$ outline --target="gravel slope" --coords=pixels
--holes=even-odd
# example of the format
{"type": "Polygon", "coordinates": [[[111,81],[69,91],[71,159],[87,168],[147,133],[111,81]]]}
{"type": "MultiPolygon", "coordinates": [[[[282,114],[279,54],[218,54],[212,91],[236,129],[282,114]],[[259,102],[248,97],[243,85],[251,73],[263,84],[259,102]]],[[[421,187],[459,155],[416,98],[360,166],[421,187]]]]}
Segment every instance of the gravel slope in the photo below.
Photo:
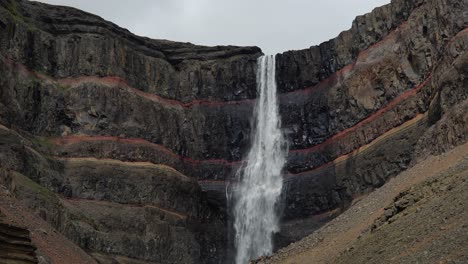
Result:
{"type": "Polygon", "coordinates": [[[302,240],[282,249],[273,256],[256,262],[261,263],[419,263],[435,263],[441,261],[445,263],[468,263],[464,261],[468,247],[467,241],[468,235],[466,227],[468,223],[466,199],[468,200],[467,186],[468,172],[468,142],[442,155],[429,157],[423,161],[392,179],[383,186],[366,196],[359,199],[345,212],[318,230],[302,240]],[[395,199],[403,197],[408,192],[415,196],[426,192],[425,197],[399,213],[388,210],[395,204],[395,199]],[[428,192],[432,187],[439,188],[444,191],[428,192]],[[370,232],[374,224],[380,225],[376,229],[370,232]],[[433,179],[437,181],[431,183],[433,179]]]}

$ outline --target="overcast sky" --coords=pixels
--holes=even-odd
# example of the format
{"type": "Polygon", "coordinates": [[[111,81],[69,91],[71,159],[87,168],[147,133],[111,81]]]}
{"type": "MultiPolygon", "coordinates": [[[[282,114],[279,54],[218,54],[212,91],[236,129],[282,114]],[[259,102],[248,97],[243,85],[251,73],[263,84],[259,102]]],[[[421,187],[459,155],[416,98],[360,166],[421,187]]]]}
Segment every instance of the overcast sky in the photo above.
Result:
{"type": "Polygon", "coordinates": [[[350,28],[354,17],[369,12],[375,7],[387,4],[391,0],[250,0],[100,0],[41,0],[41,2],[60,5],[72,6],[100,16],[130,30],[135,34],[160,39],[166,39],[206,45],[253,45],[258,46],[267,54],[272,54],[294,49],[303,49],[320,43],[336,36],[342,31],[350,28]]]}

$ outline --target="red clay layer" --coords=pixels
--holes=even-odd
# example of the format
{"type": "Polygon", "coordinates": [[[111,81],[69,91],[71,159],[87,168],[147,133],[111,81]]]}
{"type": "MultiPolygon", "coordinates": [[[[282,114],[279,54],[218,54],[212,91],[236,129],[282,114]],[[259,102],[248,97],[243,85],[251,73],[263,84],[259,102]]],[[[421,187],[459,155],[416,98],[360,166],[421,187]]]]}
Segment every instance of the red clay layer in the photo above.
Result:
{"type": "MultiPolygon", "coordinates": [[[[184,107],[190,107],[196,105],[201,105],[205,104],[213,106],[227,104],[238,104],[244,101],[219,102],[203,100],[193,101],[189,103],[182,103],[176,100],[166,99],[156,95],[146,93],[129,86],[126,81],[118,77],[80,77],[76,78],[65,78],[58,82],[67,85],[76,85],[85,81],[94,82],[98,81],[106,85],[123,86],[138,94],[159,102],[164,102],[171,105],[178,105],[184,107]]],[[[196,160],[186,157],[179,156],[163,146],[146,141],[142,139],[130,139],[108,136],[99,136],[95,137],[89,136],[69,136],[63,138],[53,140],[58,144],[70,144],[87,141],[109,140],[127,143],[148,144],[159,149],[164,152],[178,159],[186,161],[193,164],[208,163],[217,163],[227,165],[239,164],[242,161],[229,161],[222,159],[196,160]]],[[[402,101],[414,95],[431,79],[432,73],[421,83],[397,97],[384,107],[380,109],[355,125],[340,132],[332,136],[322,143],[309,148],[292,150],[290,152],[311,152],[328,145],[340,138],[362,126],[374,120],[383,113],[389,110],[402,101]]],[[[316,89],[325,85],[330,85],[337,80],[337,76],[353,68],[360,56],[366,56],[369,50],[381,44],[388,39],[399,30],[398,26],[395,30],[381,40],[360,53],[357,60],[338,71],[331,76],[315,86],[307,88],[303,90],[290,92],[292,93],[301,92],[305,92],[316,89]]],[[[15,64],[9,59],[3,58],[4,62],[10,65],[15,65],[21,73],[28,74],[33,74],[37,77],[49,80],[51,79],[28,69],[23,65],[19,64],[15,64]]],[[[447,45],[451,43],[458,37],[463,34],[468,33],[468,27],[458,33],[450,39],[447,45]]],[[[251,100],[243,100],[246,101],[253,101],[251,100]]]]}
{"type": "MultiPolygon", "coordinates": [[[[171,106],[178,107],[189,108],[200,105],[212,107],[217,107],[227,105],[237,105],[247,103],[253,103],[256,99],[248,99],[232,101],[217,101],[205,99],[192,100],[192,101],[186,103],[173,99],[169,99],[153,94],[142,91],[129,85],[127,81],[119,77],[115,76],[100,77],[92,76],[83,76],[79,77],[69,78],[54,80],[62,85],[68,85],[73,87],[83,83],[97,83],[112,87],[119,87],[127,89],[130,92],[159,103],[171,106]]],[[[363,60],[367,57],[370,51],[390,40],[400,31],[402,27],[406,26],[407,22],[405,21],[393,30],[381,40],[377,42],[360,52],[354,61],[334,73],[314,86],[295,90],[290,92],[279,94],[280,97],[296,94],[308,94],[314,91],[330,87],[337,84],[338,81],[344,74],[352,71],[358,61],[363,60]]],[[[32,72],[36,77],[52,79],[41,74],[37,74],[33,71],[27,69],[24,65],[20,68],[24,72],[32,72]]],[[[468,32],[468,29],[464,29],[451,38],[448,42],[447,46],[451,44],[456,38],[463,34],[468,32]]]]}
{"type": "Polygon", "coordinates": [[[216,164],[221,164],[230,166],[239,164],[242,161],[230,161],[223,159],[213,159],[199,160],[193,159],[186,157],[181,156],[173,152],[162,145],[156,144],[140,138],[123,138],[115,136],[96,136],[80,135],[78,136],[67,136],[56,138],[52,138],[51,142],[57,145],[61,145],[76,144],[82,142],[86,142],[109,141],[116,142],[126,144],[139,144],[144,145],[155,148],[171,156],[176,159],[181,160],[188,163],[195,164],[209,163],[216,164]]]}
{"type": "MultiPolygon", "coordinates": [[[[141,143],[153,145],[157,147],[162,147],[156,144],[154,144],[142,139],[126,139],[115,137],[104,137],[96,136],[98,137],[82,136],[68,136],[66,137],[53,139],[53,142],[57,144],[71,144],[78,143],[84,141],[90,141],[111,140],[120,142],[125,143],[135,143],[139,144],[141,143]]],[[[355,155],[361,148],[371,144],[374,140],[369,143],[361,146],[349,152],[339,156],[333,160],[312,169],[296,173],[287,172],[284,175],[285,180],[295,177],[301,176],[309,173],[327,168],[335,165],[336,160],[341,159],[346,159],[350,156],[355,155]]],[[[202,186],[218,186],[225,185],[229,183],[235,183],[234,181],[228,180],[201,180],[197,182],[202,186]]],[[[424,114],[419,114],[402,124],[400,126],[406,123],[411,122],[416,119],[422,117],[420,116],[424,114]]],[[[219,162],[219,160],[212,160],[204,161],[196,160],[195,163],[212,162],[219,162]]],[[[168,154],[178,157],[179,156],[171,152],[163,147],[165,152],[168,151],[168,154]]],[[[235,163],[241,163],[239,162],[230,162],[229,164],[231,165],[235,163]]],[[[385,133],[394,128],[388,129],[385,133]]]]}
{"type": "MultiPolygon", "coordinates": [[[[432,70],[427,77],[420,83],[411,89],[401,94],[395,98],[391,101],[384,107],[375,112],[366,118],[362,120],[353,126],[339,132],[318,145],[313,146],[309,148],[299,149],[290,150],[290,152],[297,153],[311,152],[315,150],[319,149],[331,144],[332,142],[345,136],[345,135],[354,131],[358,128],[363,126],[375,120],[379,116],[388,111],[395,106],[401,102],[411,97],[416,95],[416,93],[430,81],[434,72],[432,70]]],[[[447,42],[446,47],[447,47],[460,36],[468,33],[468,28],[466,28],[454,36],[447,42]]],[[[374,46],[379,44],[377,42],[374,46]]]]}
{"type": "MultiPolygon", "coordinates": [[[[113,141],[132,144],[145,144],[156,148],[177,159],[185,161],[192,164],[210,163],[228,165],[238,165],[243,161],[229,161],[221,159],[197,160],[175,154],[164,146],[149,142],[140,138],[123,138],[112,136],[67,136],[65,137],[53,139],[56,144],[71,144],[89,141],[113,141]]],[[[318,145],[313,146],[309,148],[290,150],[293,153],[309,153],[329,145],[335,141],[346,136],[348,134],[353,132],[357,129],[373,121],[381,115],[389,110],[401,102],[413,96],[425,85],[431,80],[432,72],[422,82],[411,89],[401,94],[390,102],[384,107],[380,109],[351,127],[339,132],[318,145]]],[[[103,82],[109,82],[114,83],[125,82],[119,78],[104,77],[106,78],[101,78],[103,82]]],[[[464,33],[468,32],[468,29],[464,29],[451,39],[450,43],[458,36],[464,33]]],[[[63,84],[72,85],[75,79],[63,80],[63,84]]],[[[149,95],[133,88],[136,92],[149,95]]],[[[314,169],[318,169],[328,164],[325,164],[314,169]]],[[[329,78],[328,81],[333,80],[333,78],[329,78]]],[[[95,77],[87,77],[91,79],[95,77]]],[[[178,101],[170,101],[174,103],[178,101]]],[[[346,70],[345,68],[340,71],[346,70]]],[[[152,96],[159,97],[154,95],[150,95],[152,96]]]]}
{"type": "MultiPolygon", "coordinates": [[[[222,159],[197,160],[175,154],[164,146],[149,142],[140,138],[123,138],[112,136],[67,136],[60,138],[56,138],[52,140],[55,144],[63,145],[64,144],[74,144],[88,141],[112,141],[127,144],[144,144],[155,148],[171,156],[176,159],[178,159],[193,165],[197,165],[205,163],[220,164],[230,166],[239,164],[243,161],[229,161],[222,159]]],[[[303,153],[309,153],[321,148],[325,147],[331,144],[335,141],[343,137],[361,127],[373,121],[378,117],[404,100],[415,95],[431,78],[432,72],[425,80],[416,86],[397,97],[384,107],[380,109],[365,119],[359,122],[354,126],[339,132],[322,143],[306,149],[292,150],[290,152],[303,153]]],[[[333,165],[333,160],[320,166],[304,172],[296,173],[287,173],[285,178],[288,178],[324,168],[333,165]]],[[[359,147],[352,152],[336,157],[338,158],[350,155],[359,149],[359,147]]],[[[200,184],[211,185],[215,182],[210,181],[210,182],[205,181],[200,184]]]]}
{"type": "Polygon", "coordinates": [[[405,21],[398,26],[379,41],[371,45],[367,48],[359,52],[355,60],[336,71],[330,75],[330,76],[313,86],[303,88],[294,90],[293,91],[281,94],[280,96],[284,95],[293,94],[308,94],[314,91],[329,87],[336,85],[341,76],[347,73],[352,71],[356,65],[358,61],[361,61],[367,57],[370,51],[380,46],[386,42],[391,40],[401,29],[402,27],[406,26],[407,22],[405,21]]]}
{"type": "MultiPolygon", "coordinates": [[[[397,97],[384,107],[379,110],[355,125],[340,132],[329,138],[322,143],[306,149],[301,149],[291,150],[291,152],[301,153],[306,152],[311,152],[318,149],[326,146],[340,138],[344,137],[345,135],[354,131],[358,128],[374,120],[379,116],[390,109],[395,106],[402,101],[409,98],[413,96],[432,79],[433,71],[432,71],[425,80],[416,86],[397,97]]],[[[293,177],[308,173],[328,167],[334,165],[335,160],[353,155],[366,144],[348,153],[339,156],[335,159],[320,166],[309,170],[297,173],[288,173],[284,175],[287,177],[293,177]]],[[[464,34],[468,33],[468,28],[466,28],[459,32],[454,36],[447,42],[446,47],[447,47],[460,36],[464,34]]],[[[422,114],[420,113],[407,122],[419,117],[422,114]]],[[[385,133],[394,128],[390,128],[389,130],[385,131],[382,135],[385,133]]],[[[371,141],[369,144],[373,143],[371,141]]]]}
{"type": "MultiPolygon", "coordinates": [[[[336,165],[336,161],[340,159],[345,159],[358,153],[359,150],[373,143],[373,141],[369,143],[361,146],[349,152],[344,154],[337,157],[333,160],[323,164],[319,166],[302,172],[294,173],[288,172],[284,173],[284,179],[286,180],[291,178],[305,175],[315,171],[317,171],[336,165]]],[[[233,181],[225,180],[201,180],[197,182],[202,186],[216,186],[225,185],[229,183],[234,183],[233,181]]],[[[397,128],[405,124],[421,118],[425,114],[419,114],[397,127],[393,128],[389,130],[397,128]]],[[[388,131],[382,134],[383,135],[388,131]]]]}
{"type": "MultiPolygon", "coordinates": [[[[55,79],[27,68],[27,67],[21,64],[15,64],[20,70],[24,74],[31,74],[38,78],[57,82],[63,85],[75,86],[84,83],[91,82],[113,87],[121,87],[141,96],[160,103],[171,106],[175,106],[189,108],[200,105],[215,107],[226,105],[234,105],[246,103],[253,103],[255,99],[250,99],[231,101],[217,101],[205,99],[194,100],[185,103],[174,99],[165,98],[157,95],[144,92],[129,85],[127,81],[117,76],[110,76],[104,77],[90,76],[72,77],[61,79],[55,79]]],[[[366,57],[369,51],[387,41],[407,23],[403,22],[379,41],[373,44],[367,48],[361,51],[353,62],[345,66],[314,86],[296,90],[286,93],[280,94],[280,96],[297,93],[308,93],[322,87],[328,87],[335,84],[338,77],[354,68],[357,61],[366,57]]],[[[10,65],[14,64],[10,59],[4,58],[5,63],[10,65]]]]}
{"type": "MultiPolygon", "coordinates": [[[[83,142],[108,141],[112,141],[127,144],[141,144],[153,147],[177,159],[193,164],[211,163],[216,164],[221,164],[230,166],[239,164],[243,161],[230,161],[223,159],[217,159],[197,160],[181,156],[173,152],[162,145],[156,144],[140,138],[124,138],[113,136],[93,136],[82,135],[78,136],[68,136],[52,139],[52,142],[58,145],[73,144],[83,142]]],[[[321,143],[308,148],[289,150],[293,153],[309,153],[325,147],[353,132],[357,129],[373,121],[384,113],[390,110],[404,100],[416,95],[419,90],[431,80],[432,74],[431,72],[428,77],[419,84],[407,91],[401,94],[390,102],[384,107],[380,109],[351,127],[341,131],[321,143]]]]}
{"type": "MultiPolygon", "coordinates": [[[[80,84],[89,82],[102,84],[107,86],[122,87],[127,89],[132,92],[141,96],[160,103],[172,106],[177,106],[186,108],[190,108],[194,106],[201,105],[216,107],[233,104],[234,105],[246,103],[253,103],[255,99],[248,99],[232,101],[216,101],[204,99],[190,101],[186,103],[173,99],[169,99],[142,91],[129,85],[127,81],[117,76],[100,77],[90,76],[83,76],[79,77],[72,77],[58,80],[56,81],[64,85],[68,85],[73,87],[80,84]]],[[[361,51],[353,62],[345,66],[317,84],[311,87],[304,88],[285,93],[280,94],[279,97],[297,93],[309,93],[316,90],[332,86],[336,84],[338,79],[345,73],[350,72],[356,65],[357,61],[365,59],[370,51],[388,41],[401,30],[401,27],[405,26],[407,22],[404,22],[397,27],[379,41],[373,44],[367,48],[361,51]]]]}
{"type": "Polygon", "coordinates": [[[299,149],[290,150],[290,152],[297,153],[311,152],[329,145],[338,139],[339,139],[361,127],[373,121],[378,117],[384,113],[388,111],[399,103],[413,96],[430,80],[432,76],[432,71],[427,78],[417,85],[411,89],[401,94],[395,98],[391,101],[384,107],[375,112],[366,118],[357,123],[353,126],[343,130],[335,134],[323,142],[317,145],[315,145],[309,148],[299,149]]]}
{"type": "Polygon", "coordinates": [[[119,77],[115,76],[100,77],[90,76],[82,76],[80,77],[68,78],[57,80],[59,84],[75,87],[80,84],[85,83],[96,83],[104,85],[111,87],[117,87],[124,88],[130,92],[159,103],[166,105],[178,107],[189,108],[200,105],[215,107],[226,105],[236,105],[244,103],[253,103],[255,99],[248,99],[232,101],[218,101],[203,99],[193,100],[189,102],[185,103],[174,99],[170,99],[162,97],[158,95],[145,92],[133,87],[129,85],[127,81],[119,77]]]}

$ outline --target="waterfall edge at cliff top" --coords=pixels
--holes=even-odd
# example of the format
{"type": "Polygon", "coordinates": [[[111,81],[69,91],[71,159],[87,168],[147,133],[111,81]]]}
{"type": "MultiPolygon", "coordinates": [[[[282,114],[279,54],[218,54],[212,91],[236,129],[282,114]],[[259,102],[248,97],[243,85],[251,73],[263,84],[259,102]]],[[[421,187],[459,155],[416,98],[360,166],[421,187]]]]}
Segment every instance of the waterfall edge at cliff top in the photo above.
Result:
{"type": "Polygon", "coordinates": [[[258,98],[254,110],[254,126],[253,141],[246,160],[243,165],[237,172],[236,177],[238,182],[233,191],[233,208],[236,254],[236,264],[243,264],[254,258],[271,254],[273,249],[273,234],[279,231],[279,218],[277,206],[281,193],[283,184],[282,169],[286,160],[287,145],[282,132],[278,106],[277,89],[275,75],[275,58],[272,54],[258,58],[257,79],[257,86],[258,98]]]}

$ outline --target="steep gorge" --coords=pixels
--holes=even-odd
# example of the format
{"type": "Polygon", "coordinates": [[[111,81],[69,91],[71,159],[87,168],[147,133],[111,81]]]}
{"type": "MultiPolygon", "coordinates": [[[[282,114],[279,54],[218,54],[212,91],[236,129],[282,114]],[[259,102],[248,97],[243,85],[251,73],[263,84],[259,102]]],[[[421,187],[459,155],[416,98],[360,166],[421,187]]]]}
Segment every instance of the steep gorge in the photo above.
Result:
{"type": "MultiPolygon", "coordinates": [[[[14,197],[101,263],[134,263],[157,262],[184,263],[220,263],[229,255],[228,249],[225,185],[231,181],[251,141],[250,119],[256,96],[256,59],[262,55],[260,48],[225,46],[210,47],[139,37],[99,17],[71,8],[53,6],[21,0],[2,0],[0,4],[0,161],[1,183],[14,197]]],[[[462,0],[394,0],[391,4],[378,8],[354,21],[351,29],[323,44],[298,51],[289,51],[276,56],[276,68],[282,124],[290,144],[284,179],[284,221],[297,221],[343,209],[356,197],[384,184],[386,180],[430,154],[440,153],[465,142],[468,131],[468,85],[466,76],[468,67],[468,4],[462,0]]],[[[285,229],[278,241],[280,245],[299,238],[311,229],[299,231],[285,229]]]]}

